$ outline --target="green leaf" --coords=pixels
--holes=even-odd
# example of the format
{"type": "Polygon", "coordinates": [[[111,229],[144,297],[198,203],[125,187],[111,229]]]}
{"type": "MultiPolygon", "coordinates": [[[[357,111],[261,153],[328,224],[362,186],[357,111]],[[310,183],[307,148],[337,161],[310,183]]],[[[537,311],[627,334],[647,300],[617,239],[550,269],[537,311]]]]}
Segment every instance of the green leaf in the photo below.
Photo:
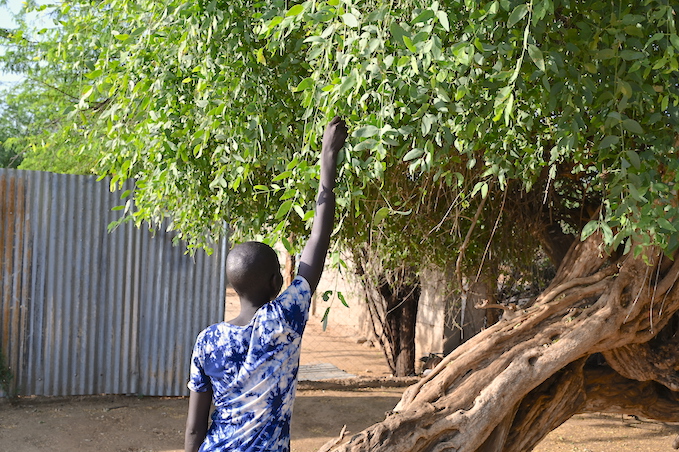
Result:
{"type": "Polygon", "coordinates": [[[416,148],[411,150],[403,157],[403,161],[408,161],[416,159],[423,155],[424,151],[423,149],[416,148]]]}
{"type": "Polygon", "coordinates": [[[631,85],[627,82],[623,81],[620,81],[619,85],[619,89],[622,94],[628,98],[632,96],[633,92],[631,85]]]}
{"type": "Polygon", "coordinates": [[[308,77],[304,79],[296,86],[295,90],[293,91],[298,92],[306,90],[314,86],[315,81],[312,77],[308,77]]]}
{"type": "Polygon", "coordinates": [[[255,51],[256,58],[258,63],[266,65],[266,59],[264,55],[264,48],[260,48],[255,51]]]}
{"type": "Polygon", "coordinates": [[[640,169],[641,165],[641,162],[638,153],[632,150],[627,150],[626,153],[628,159],[635,169],[640,169]]]}
{"type": "Polygon", "coordinates": [[[370,138],[360,142],[359,144],[354,147],[354,151],[359,152],[360,152],[367,149],[372,149],[377,145],[377,141],[374,139],[370,138]]]}
{"type": "Polygon", "coordinates": [[[285,179],[291,176],[293,172],[289,171],[285,171],[280,174],[272,179],[272,182],[274,182],[285,179]]]}
{"type": "Polygon", "coordinates": [[[598,146],[598,149],[604,149],[609,148],[614,145],[617,144],[620,138],[619,136],[611,135],[604,137],[601,141],[598,146]]]}
{"type": "Polygon", "coordinates": [[[534,5],[533,16],[532,21],[534,25],[536,24],[544,18],[546,14],[549,0],[540,0],[534,5]]]}
{"type": "Polygon", "coordinates": [[[98,69],[84,75],[89,79],[93,79],[97,78],[101,76],[103,72],[102,69],[98,69]]]}
{"type": "Polygon", "coordinates": [[[403,37],[402,38],[405,45],[411,52],[416,53],[417,51],[417,49],[409,36],[403,35],[403,37]]]}
{"type": "Polygon", "coordinates": [[[634,185],[630,183],[627,186],[631,196],[633,199],[641,203],[644,203],[648,201],[642,196],[634,185]]]}
{"type": "Polygon", "coordinates": [[[337,292],[337,296],[341,302],[345,307],[349,308],[349,306],[342,292],[337,292]]]}
{"type": "Polygon", "coordinates": [[[293,209],[298,215],[303,221],[304,219],[306,214],[301,206],[297,205],[295,205],[294,204],[293,209]]]}
{"type": "Polygon", "coordinates": [[[660,217],[657,221],[659,226],[671,232],[677,232],[676,228],[665,218],[664,217],[660,217]]]}
{"type": "Polygon", "coordinates": [[[473,196],[480,191],[484,199],[488,192],[488,183],[484,181],[480,181],[475,184],[475,185],[471,192],[470,196],[474,197],[473,196]]]}
{"type": "Polygon", "coordinates": [[[642,52],[635,51],[629,50],[624,50],[620,52],[620,57],[625,60],[629,61],[630,60],[634,60],[644,58],[646,55],[642,52]]]}
{"type": "Polygon", "coordinates": [[[403,37],[407,35],[408,33],[396,22],[392,22],[390,26],[390,30],[391,34],[394,39],[396,45],[403,43],[403,37]]]}
{"type": "Polygon", "coordinates": [[[327,327],[329,314],[330,310],[330,307],[328,307],[325,311],[321,321],[322,321],[322,325],[323,331],[326,331],[327,327]]]}
{"type": "Polygon", "coordinates": [[[293,204],[293,200],[292,199],[288,199],[280,206],[276,214],[275,215],[275,219],[280,219],[286,215],[290,210],[293,204]]]}
{"type": "Polygon", "coordinates": [[[304,6],[303,4],[299,4],[292,7],[287,11],[286,16],[287,17],[296,16],[303,12],[304,10],[304,6]]]}
{"type": "Polygon", "coordinates": [[[292,246],[288,239],[284,236],[282,236],[281,239],[281,241],[288,254],[294,254],[294,251],[292,246]]]}
{"type": "Polygon", "coordinates": [[[81,95],[81,100],[85,100],[87,99],[93,94],[94,90],[94,86],[89,86],[91,87],[87,87],[87,90],[83,92],[82,97],[81,95]]]}
{"type": "Polygon", "coordinates": [[[427,9],[420,13],[412,22],[413,26],[414,25],[421,22],[425,22],[429,20],[434,17],[434,12],[431,10],[427,9]]]}
{"type": "Polygon", "coordinates": [[[280,16],[274,16],[276,17],[272,18],[267,27],[269,31],[270,31],[278,25],[283,21],[283,18],[280,16]]]}
{"type": "Polygon", "coordinates": [[[528,54],[535,64],[541,71],[545,72],[545,65],[542,51],[536,46],[532,44],[528,46],[528,54]]]}
{"type": "Polygon", "coordinates": [[[383,221],[389,214],[391,210],[387,207],[383,207],[377,211],[373,219],[372,225],[377,225],[383,221]]]}
{"type": "Polygon", "coordinates": [[[631,132],[638,135],[642,135],[644,133],[643,129],[639,123],[636,120],[629,118],[622,121],[622,127],[631,132]]]}
{"type": "Polygon", "coordinates": [[[593,74],[597,72],[597,68],[595,64],[591,63],[584,63],[584,65],[583,65],[588,72],[593,74]]]}
{"type": "Polygon", "coordinates": [[[344,94],[355,86],[356,82],[356,74],[353,70],[349,75],[345,77],[340,86],[340,90],[339,91],[340,95],[344,95],[344,94]]]}
{"type": "Polygon", "coordinates": [[[581,235],[581,240],[585,240],[586,239],[599,229],[599,223],[598,221],[592,220],[587,223],[582,230],[581,235]]]}
{"type": "Polygon", "coordinates": [[[351,13],[346,13],[341,16],[344,23],[346,25],[351,28],[357,28],[359,25],[357,18],[351,13]]]}
{"type": "Polygon", "coordinates": [[[601,228],[603,235],[604,243],[609,244],[613,241],[613,237],[614,235],[612,230],[608,224],[604,222],[602,223],[601,224],[601,228]]]}
{"type": "Polygon", "coordinates": [[[603,49],[596,52],[595,51],[594,57],[601,60],[610,59],[614,57],[615,57],[615,52],[613,49],[607,48],[609,49],[603,49]]]}
{"type": "Polygon", "coordinates": [[[679,36],[676,34],[670,34],[669,38],[671,43],[675,48],[678,52],[679,50],[679,36]]]}
{"type": "Polygon", "coordinates": [[[366,138],[371,137],[375,135],[379,132],[379,128],[375,126],[371,125],[367,125],[358,129],[352,133],[353,138],[354,137],[361,138],[366,138]]]}
{"type": "Polygon", "coordinates": [[[439,22],[446,32],[450,32],[450,26],[448,16],[444,11],[440,10],[436,12],[436,16],[439,21],[439,22]]]}
{"type": "Polygon", "coordinates": [[[521,4],[516,6],[510,15],[507,23],[507,27],[510,28],[512,27],[521,20],[525,17],[528,12],[528,4],[521,4]]]}

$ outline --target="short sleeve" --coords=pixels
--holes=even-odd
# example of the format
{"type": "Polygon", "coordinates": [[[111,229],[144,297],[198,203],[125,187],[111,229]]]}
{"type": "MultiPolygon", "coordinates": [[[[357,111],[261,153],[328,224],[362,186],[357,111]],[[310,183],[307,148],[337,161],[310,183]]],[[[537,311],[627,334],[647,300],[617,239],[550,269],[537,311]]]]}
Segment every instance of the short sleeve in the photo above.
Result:
{"type": "Polygon", "coordinates": [[[280,315],[291,328],[296,332],[301,335],[308,319],[311,297],[311,292],[309,284],[304,277],[298,275],[292,282],[289,287],[274,300],[270,304],[272,308],[280,311],[280,315]]]}
{"type": "Polygon", "coordinates": [[[192,355],[190,367],[190,377],[187,386],[189,390],[196,392],[205,392],[211,389],[211,384],[204,370],[204,344],[205,332],[202,332],[198,337],[195,344],[192,355]]]}

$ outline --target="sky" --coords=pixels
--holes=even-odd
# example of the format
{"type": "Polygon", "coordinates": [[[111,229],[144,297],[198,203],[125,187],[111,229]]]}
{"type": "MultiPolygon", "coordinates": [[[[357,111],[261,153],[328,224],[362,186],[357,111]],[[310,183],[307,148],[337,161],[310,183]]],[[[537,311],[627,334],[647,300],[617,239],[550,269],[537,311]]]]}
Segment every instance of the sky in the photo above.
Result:
{"type": "Polygon", "coordinates": [[[8,5],[0,8],[0,28],[10,28],[16,25],[11,18],[10,12],[15,13],[19,11],[22,6],[22,0],[8,0],[8,5]]]}

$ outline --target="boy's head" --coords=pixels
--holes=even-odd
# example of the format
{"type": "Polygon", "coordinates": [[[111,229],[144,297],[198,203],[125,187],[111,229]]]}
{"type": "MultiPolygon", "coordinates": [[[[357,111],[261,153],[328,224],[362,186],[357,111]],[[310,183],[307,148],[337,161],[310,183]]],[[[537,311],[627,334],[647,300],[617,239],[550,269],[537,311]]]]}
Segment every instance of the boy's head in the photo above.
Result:
{"type": "Polygon", "coordinates": [[[258,306],[258,307],[274,299],[280,292],[283,281],[276,252],[269,246],[261,242],[249,241],[237,245],[231,249],[227,256],[226,269],[227,279],[241,299],[245,299],[258,306]]]}

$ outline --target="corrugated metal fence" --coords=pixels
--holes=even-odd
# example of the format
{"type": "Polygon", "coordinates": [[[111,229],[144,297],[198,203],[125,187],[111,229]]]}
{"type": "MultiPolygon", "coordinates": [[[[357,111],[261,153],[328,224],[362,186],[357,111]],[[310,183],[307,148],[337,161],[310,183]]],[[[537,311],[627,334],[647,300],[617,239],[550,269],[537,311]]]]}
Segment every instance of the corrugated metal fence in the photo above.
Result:
{"type": "Polygon", "coordinates": [[[14,375],[14,383],[20,395],[139,394],[148,395],[182,395],[188,392],[185,388],[192,345],[198,332],[207,325],[223,320],[226,285],[224,266],[227,253],[226,239],[216,247],[211,257],[200,251],[193,257],[185,255],[183,246],[173,246],[171,233],[158,232],[154,237],[146,228],[138,229],[127,222],[109,234],[106,226],[121,215],[110,209],[122,203],[118,194],[109,192],[108,181],[97,182],[95,177],[0,169],[0,346],[14,375]]]}

